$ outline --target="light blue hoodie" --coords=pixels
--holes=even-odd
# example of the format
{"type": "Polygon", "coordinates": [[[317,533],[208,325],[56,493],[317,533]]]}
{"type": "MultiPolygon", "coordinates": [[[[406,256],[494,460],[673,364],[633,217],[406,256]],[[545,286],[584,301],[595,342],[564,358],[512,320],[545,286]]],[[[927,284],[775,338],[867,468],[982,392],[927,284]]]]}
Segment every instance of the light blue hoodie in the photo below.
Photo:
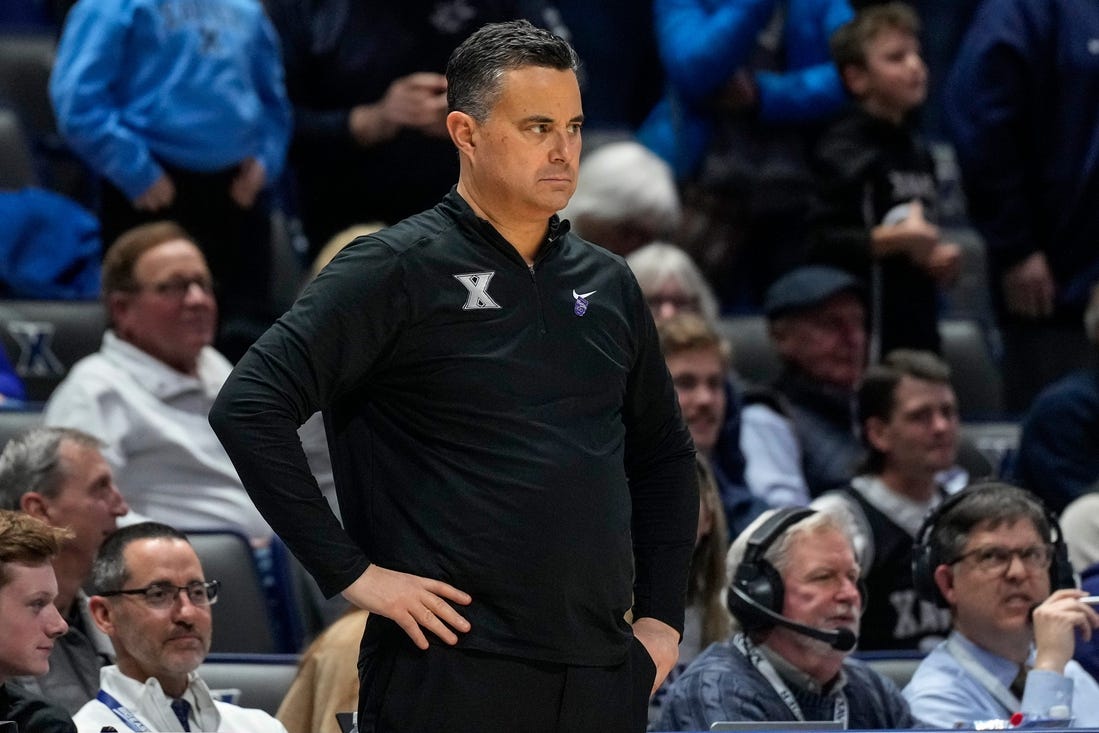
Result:
{"type": "Polygon", "coordinates": [[[262,162],[269,182],[281,174],[291,130],[291,110],[285,90],[277,35],[257,0],[81,0],[72,9],[65,24],[49,88],[60,131],[71,147],[98,173],[109,179],[133,200],[145,191],[164,173],[157,161],[203,173],[228,168],[251,156],[262,162]]]}

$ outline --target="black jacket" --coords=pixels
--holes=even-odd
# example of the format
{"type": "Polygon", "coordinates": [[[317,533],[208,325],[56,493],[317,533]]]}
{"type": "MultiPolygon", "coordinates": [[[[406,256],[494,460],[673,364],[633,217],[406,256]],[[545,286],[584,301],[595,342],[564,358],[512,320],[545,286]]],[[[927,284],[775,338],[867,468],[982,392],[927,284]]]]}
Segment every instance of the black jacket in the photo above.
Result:
{"type": "Polygon", "coordinates": [[[8,682],[0,686],[0,721],[11,721],[16,723],[21,733],[76,733],[76,726],[65,711],[41,698],[37,698],[13,683],[8,682]]]}
{"type": "Polygon", "coordinates": [[[453,190],[437,207],[348,246],[310,286],[293,308],[252,348],[227,380],[210,418],[256,505],[328,594],[344,589],[374,561],[383,567],[444,580],[471,594],[474,603],[461,610],[473,626],[460,642],[464,647],[546,661],[599,665],[619,663],[626,657],[630,633],[623,616],[629,608],[682,629],[686,577],[696,529],[697,504],[692,447],[642,294],[623,260],[576,237],[555,219],[532,267],[453,190]],[[324,412],[345,532],[339,527],[309,474],[294,429],[319,408],[324,412]]]}
{"type": "Polygon", "coordinates": [[[925,218],[934,223],[937,217],[937,186],[930,152],[909,128],[876,118],[855,108],[827,131],[818,144],[814,162],[818,192],[813,215],[815,235],[811,259],[848,270],[872,287],[872,308],[880,313],[881,355],[900,347],[940,351],[940,341],[937,328],[938,295],[934,279],[902,253],[880,258],[881,287],[874,285],[870,274],[874,260],[871,252],[870,231],[894,211],[918,198],[923,204],[925,218]]]}

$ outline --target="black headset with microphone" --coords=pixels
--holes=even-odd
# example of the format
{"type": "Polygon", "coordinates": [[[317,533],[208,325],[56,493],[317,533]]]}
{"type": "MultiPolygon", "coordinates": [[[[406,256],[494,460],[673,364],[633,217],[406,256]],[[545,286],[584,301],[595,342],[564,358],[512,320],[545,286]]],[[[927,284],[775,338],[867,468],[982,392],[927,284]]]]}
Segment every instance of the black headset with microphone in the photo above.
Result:
{"type": "MultiPolygon", "coordinates": [[[[727,606],[746,632],[763,630],[780,626],[827,643],[837,650],[847,652],[857,645],[857,635],[849,629],[823,629],[804,625],[782,615],[784,599],[784,584],[780,573],[764,556],[769,547],[792,525],[815,513],[812,509],[801,507],[786,507],[776,511],[756,529],[748,539],[744,555],[738,566],[728,591],[727,606]]],[[[860,596],[864,594],[860,584],[860,596]]]]}
{"type": "MultiPolygon", "coordinates": [[[[935,581],[934,574],[937,567],[952,560],[941,556],[941,552],[931,543],[931,537],[941,517],[975,493],[987,489],[1006,485],[995,482],[978,482],[948,497],[928,513],[915,536],[912,558],[913,585],[919,598],[935,604],[938,608],[949,608],[948,603],[935,581]]],[[[1074,572],[1056,515],[1035,495],[1029,496],[1044,514],[1051,536],[1047,539],[1053,547],[1053,556],[1049,569],[1051,591],[1076,587],[1074,572]]]]}

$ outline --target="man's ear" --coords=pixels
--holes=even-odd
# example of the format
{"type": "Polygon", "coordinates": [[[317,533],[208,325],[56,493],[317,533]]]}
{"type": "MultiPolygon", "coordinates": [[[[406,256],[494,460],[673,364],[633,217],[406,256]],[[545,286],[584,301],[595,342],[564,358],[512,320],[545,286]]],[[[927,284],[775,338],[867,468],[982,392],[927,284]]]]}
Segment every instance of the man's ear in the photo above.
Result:
{"type": "Polygon", "coordinates": [[[890,446],[886,429],[886,422],[879,417],[870,416],[864,424],[864,433],[868,442],[873,448],[882,453],[888,453],[890,446]]]}
{"type": "Polygon", "coordinates": [[[954,572],[952,566],[945,564],[941,564],[935,568],[933,576],[936,585],[950,607],[956,606],[956,594],[954,582],[954,572]]]}
{"type": "Polygon", "coordinates": [[[110,603],[104,598],[100,596],[91,596],[88,600],[88,606],[90,614],[99,629],[109,636],[113,636],[114,630],[114,615],[110,603]]]}
{"type": "Polygon", "coordinates": [[[48,511],[49,505],[48,501],[44,496],[37,492],[27,492],[20,497],[20,510],[26,514],[42,521],[49,523],[48,511]]]}
{"type": "Polygon", "coordinates": [[[125,292],[112,292],[107,295],[106,302],[108,321],[117,331],[120,324],[125,322],[125,316],[129,310],[133,299],[133,294],[125,292]]]}
{"type": "Polygon", "coordinates": [[[865,95],[869,84],[869,75],[865,68],[855,64],[846,64],[841,71],[841,75],[844,85],[850,94],[856,98],[860,98],[865,95]]]}
{"type": "Polygon", "coordinates": [[[772,320],[768,324],[768,334],[776,351],[780,357],[785,355],[789,349],[789,344],[791,339],[792,325],[788,317],[783,316],[772,320]]]}
{"type": "Polygon", "coordinates": [[[478,125],[477,121],[467,113],[455,110],[449,113],[446,119],[446,126],[453,143],[460,153],[470,156],[473,154],[476,142],[475,135],[478,125]]]}

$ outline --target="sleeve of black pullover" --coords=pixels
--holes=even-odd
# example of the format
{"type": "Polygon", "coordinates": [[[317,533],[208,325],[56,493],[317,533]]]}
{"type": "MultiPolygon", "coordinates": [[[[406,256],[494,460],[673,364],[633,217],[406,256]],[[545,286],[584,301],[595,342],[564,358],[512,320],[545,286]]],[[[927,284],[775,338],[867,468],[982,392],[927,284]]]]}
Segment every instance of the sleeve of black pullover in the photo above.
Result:
{"type": "Polygon", "coordinates": [[[870,150],[855,144],[842,134],[842,129],[834,128],[820,140],[813,161],[815,189],[811,218],[812,228],[811,257],[814,262],[826,263],[860,275],[869,271],[873,258],[871,236],[871,228],[880,222],[873,221],[873,183],[871,170],[874,160],[870,150]]]}
{"type": "Polygon", "coordinates": [[[682,632],[688,572],[696,535],[699,504],[693,442],[680,414],[677,397],[662,354],[653,320],[637,288],[634,306],[640,335],[638,354],[629,378],[623,414],[626,427],[625,461],[632,499],[632,527],[635,562],[634,618],[653,617],[682,632]]]}
{"type": "Polygon", "coordinates": [[[385,245],[368,237],[351,244],[314,280],[291,309],[255,343],[238,364],[223,387],[210,414],[210,423],[224,446],[253,502],[274,530],[318,582],[323,592],[331,597],[351,584],[369,566],[369,560],[336,520],[313,477],[295,430],[300,424],[367,380],[375,357],[390,342],[405,320],[406,305],[398,260],[385,245]]]}

